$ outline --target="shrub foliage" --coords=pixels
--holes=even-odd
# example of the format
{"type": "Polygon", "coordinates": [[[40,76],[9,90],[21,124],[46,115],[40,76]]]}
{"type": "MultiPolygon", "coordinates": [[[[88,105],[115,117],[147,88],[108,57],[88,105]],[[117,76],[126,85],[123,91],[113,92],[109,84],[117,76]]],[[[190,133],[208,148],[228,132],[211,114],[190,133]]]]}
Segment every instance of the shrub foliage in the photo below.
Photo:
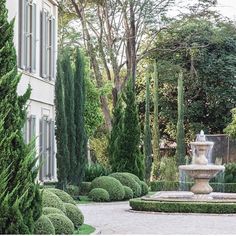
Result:
{"type": "Polygon", "coordinates": [[[49,214],[47,217],[49,218],[53,225],[55,229],[55,234],[66,234],[64,235],[73,234],[74,232],[74,226],[71,220],[67,217],[60,214],[49,214]]]}
{"type": "Polygon", "coordinates": [[[80,225],[81,226],[84,222],[84,217],[82,213],[78,207],[73,204],[69,203],[65,203],[64,205],[66,210],[66,216],[73,222],[75,229],[78,229],[80,225]]]}
{"type": "Polygon", "coordinates": [[[52,223],[48,217],[44,215],[43,215],[36,221],[34,230],[34,234],[41,235],[54,235],[55,233],[55,229],[52,223]]]}
{"type": "Polygon", "coordinates": [[[96,202],[106,202],[110,200],[109,194],[105,189],[101,188],[95,188],[93,189],[89,192],[89,193],[88,197],[92,200],[96,202]]]}
{"type": "Polygon", "coordinates": [[[93,180],[91,184],[91,189],[98,188],[102,188],[106,190],[109,194],[111,202],[112,201],[118,201],[123,200],[125,194],[124,191],[122,184],[116,179],[112,177],[108,176],[102,176],[93,180]]]}

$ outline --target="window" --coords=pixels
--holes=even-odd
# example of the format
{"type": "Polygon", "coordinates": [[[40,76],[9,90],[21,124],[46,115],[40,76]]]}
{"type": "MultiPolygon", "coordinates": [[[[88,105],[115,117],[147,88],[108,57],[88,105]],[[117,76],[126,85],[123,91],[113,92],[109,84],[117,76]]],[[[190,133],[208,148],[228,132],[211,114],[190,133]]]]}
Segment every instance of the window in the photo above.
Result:
{"type": "Polygon", "coordinates": [[[20,31],[19,46],[19,64],[21,69],[34,73],[35,73],[36,67],[36,4],[31,0],[21,0],[20,3],[20,18],[19,20],[20,24],[19,33],[20,31]]]}
{"type": "Polygon", "coordinates": [[[55,22],[55,17],[51,15],[50,14],[46,9],[43,9],[42,13],[41,14],[41,76],[49,80],[53,80],[55,77],[55,50],[56,50],[55,46],[56,42],[55,41],[56,37],[55,22]]]}
{"type": "Polygon", "coordinates": [[[54,121],[53,121],[49,119],[46,116],[41,119],[40,124],[40,164],[41,166],[39,176],[39,180],[42,181],[52,180],[55,179],[55,174],[56,168],[55,161],[55,157],[54,144],[55,146],[54,138],[55,134],[54,121]]]}

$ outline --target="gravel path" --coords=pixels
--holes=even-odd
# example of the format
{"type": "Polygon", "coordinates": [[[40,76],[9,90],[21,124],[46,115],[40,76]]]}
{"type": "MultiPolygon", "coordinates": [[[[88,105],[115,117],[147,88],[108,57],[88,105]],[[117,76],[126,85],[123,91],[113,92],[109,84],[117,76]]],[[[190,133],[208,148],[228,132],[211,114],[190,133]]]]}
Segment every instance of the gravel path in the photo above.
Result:
{"type": "Polygon", "coordinates": [[[162,213],[140,212],[131,212],[128,202],[117,202],[115,203],[107,203],[81,204],[79,206],[85,217],[85,223],[93,226],[96,228],[101,230],[101,234],[214,234],[212,235],[221,234],[236,234],[236,215],[222,215],[190,214],[178,214],[176,213],[172,214],[162,213]]]}

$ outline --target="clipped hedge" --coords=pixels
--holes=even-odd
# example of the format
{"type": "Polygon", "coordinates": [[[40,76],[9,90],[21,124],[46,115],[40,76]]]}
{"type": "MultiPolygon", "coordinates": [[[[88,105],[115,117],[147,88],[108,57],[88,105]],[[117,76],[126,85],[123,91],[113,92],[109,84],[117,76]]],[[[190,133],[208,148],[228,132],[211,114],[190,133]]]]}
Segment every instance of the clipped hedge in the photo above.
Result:
{"type": "Polygon", "coordinates": [[[58,209],[64,212],[64,213],[66,212],[65,208],[63,204],[63,201],[55,194],[50,191],[49,191],[45,189],[44,191],[43,189],[42,200],[42,206],[45,207],[53,207],[58,209]]]}
{"type": "Polygon", "coordinates": [[[53,188],[48,188],[47,190],[55,194],[65,203],[70,203],[75,205],[76,204],[72,197],[67,193],[64,191],[59,189],[53,188]]]}
{"type": "Polygon", "coordinates": [[[82,182],[80,186],[80,190],[79,191],[80,195],[88,195],[88,194],[91,190],[91,182],[82,182]]]}
{"type": "Polygon", "coordinates": [[[35,223],[34,230],[34,234],[39,235],[54,235],[55,233],[55,229],[52,223],[48,217],[44,215],[42,215],[35,223]]]}
{"type": "MultiPolygon", "coordinates": [[[[181,189],[189,192],[193,184],[193,182],[185,182],[179,183],[181,182],[162,181],[152,181],[154,182],[150,182],[150,185],[151,191],[177,191],[181,189]]],[[[218,183],[210,182],[211,187],[212,187],[214,192],[215,192],[236,193],[236,183],[218,183]]]]}
{"type": "Polygon", "coordinates": [[[130,205],[133,210],[140,211],[162,212],[169,212],[174,213],[172,212],[193,213],[206,213],[225,214],[236,213],[236,203],[223,203],[201,202],[179,202],[157,201],[147,201],[139,199],[131,199],[130,201],[130,205]]]}
{"type": "Polygon", "coordinates": [[[133,197],[137,197],[141,196],[142,192],[141,186],[140,186],[130,174],[131,173],[115,172],[117,173],[113,173],[108,176],[110,176],[120,181],[120,183],[124,186],[126,186],[132,189],[133,193],[133,197]]]}
{"type": "Polygon", "coordinates": [[[124,188],[125,194],[124,199],[127,200],[132,199],[134,194],[133,195],[133,190],[131,188],[127,186],[123,186],[124,188]]]}
{"type": "Polygon", "coordinates": [[[53,225],[55,229],[55,233],[58,234],[73,234],[74,232],[74,226],[72,221],[67,217],[60,214],[50,214],[46,216],[49,218],[53,225]]]}
{"type": "Polygon", "coordinates": [[[108,202],[110,199],[109,193],[104,189],[102,188],[95,188],[93,189],[89,192],[88,197],[92,200],[96,202],[108,202]]]}
{"type": "Polygon", "coordinates": [[[148,194],[149,190],[149,188],[147,184],[143,181],[141,181],[141,189],[142,191],[141,192],[142,196],[148,194]]]}
{"type": "Polygon", "coordinates": [[[112,201],[118,201],[123,200],[125,194],[124,189],[121,183],[116,179],[112,177],[108,176],[100,176],[102,177],[98,177],[91,182],[91,189],[98,188],[102,188],[106,190],[109,194],[111,202],[112,201]]]}
{"type": "Polygon", "coordinates": [[[42,208],[42,212],[44,215],[55,214],[60,214],[65,215],[65,213],[60,210],[60,209],[52,207],[44,207],[42,208]]]}
{"type": "Polygon", "coordinates": [[[73,222],[75,229],[78,229],[80,225],[81,226],[84,222],[84,217],[82,213],[78,207],[70,203],[65,203],[64,205],[66,209],[66,216],[73,222]]]}

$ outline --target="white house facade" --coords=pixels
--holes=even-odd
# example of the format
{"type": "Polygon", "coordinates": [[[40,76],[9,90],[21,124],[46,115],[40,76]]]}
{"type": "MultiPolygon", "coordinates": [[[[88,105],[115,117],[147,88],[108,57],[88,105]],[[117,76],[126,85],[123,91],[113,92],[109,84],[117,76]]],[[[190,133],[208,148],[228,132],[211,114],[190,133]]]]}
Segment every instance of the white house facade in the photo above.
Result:
{"type": "Polygon", "coordinates": [[[25,141],[29,142],[36,137],[36,150],[39,157],[39,162],[42,165],[39,174],[39,180],[43,182],[50,181],[56,181],[57,177],[56,172],[55,144],[54,125],[55,118],[54,95],[54,85],[56,73],[57,43],[57,34],[58,8],[55,0],[7,0],[7,6],[9,13],[9,20],[15,18],[14,35],[14,42],[16,48],[19,72],[23,74],[18,89],[18,94],[23,94],[30,84],[32,90],[30,99],[28,104],[27,117],[27,121],[23,130],[25,141]]]}

